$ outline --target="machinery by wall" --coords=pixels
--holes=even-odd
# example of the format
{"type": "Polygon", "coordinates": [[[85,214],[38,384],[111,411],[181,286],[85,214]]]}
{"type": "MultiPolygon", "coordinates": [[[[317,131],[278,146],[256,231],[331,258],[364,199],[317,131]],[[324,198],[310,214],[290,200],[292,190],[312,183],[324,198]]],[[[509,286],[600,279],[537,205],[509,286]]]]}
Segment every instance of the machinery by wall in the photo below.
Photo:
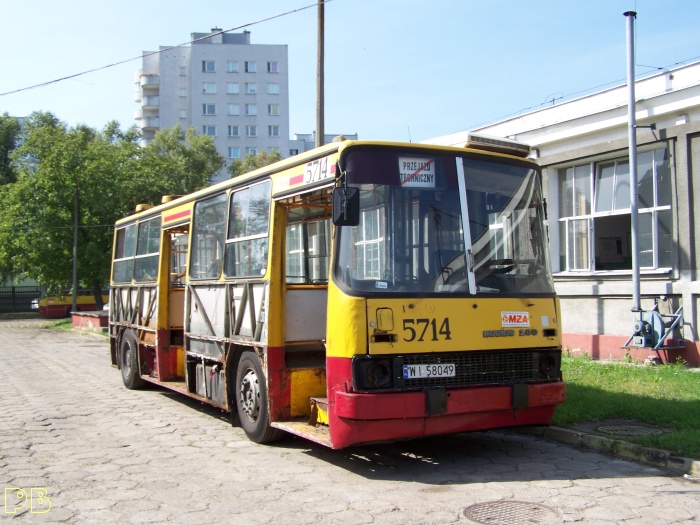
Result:
{"type": "Polygon", "coordinates": [[[633,328],[633,334],[624,345],[625,347],[648,348],[655,350],[680,348],[676,343],[667,345],[665,343],[679,325],[682,326],[683,318],[683,306],[679,307],[674,314],[663,314],[659,312],[658,305],[658,299],[655,298],[653,310],[638,310],[639,317],[633,328]]]}

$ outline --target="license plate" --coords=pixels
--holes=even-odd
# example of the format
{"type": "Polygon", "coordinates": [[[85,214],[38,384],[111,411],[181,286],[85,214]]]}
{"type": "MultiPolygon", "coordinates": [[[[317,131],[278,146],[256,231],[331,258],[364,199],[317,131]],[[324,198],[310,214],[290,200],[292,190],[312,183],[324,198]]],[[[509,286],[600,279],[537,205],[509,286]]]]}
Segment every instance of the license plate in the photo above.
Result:
{"type": "Polygon", "coordinates": [[[411,365],[403,365],[403,379],[426,378],[436,378],[455,377],[456,373],[456,365],[452,363],[443,363],[439,364],[411,365]]]}

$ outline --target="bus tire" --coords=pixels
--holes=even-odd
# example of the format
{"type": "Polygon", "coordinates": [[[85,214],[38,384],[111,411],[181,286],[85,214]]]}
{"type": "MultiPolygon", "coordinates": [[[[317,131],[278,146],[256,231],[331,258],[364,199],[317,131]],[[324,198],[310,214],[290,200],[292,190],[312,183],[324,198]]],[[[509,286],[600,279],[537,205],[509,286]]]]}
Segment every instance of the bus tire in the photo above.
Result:
{"type": "Polygon", "coordinates": [[[239,361],[236,375],[235,390],[236,403],[240,424],[250,440],[257,443],[269,443],[281,439],[283,432],[270,426],[266,382],[259,359],[253,352],[244,352],[239,361]]]}
{"type": "Polygon", "coordinates": [[[240,427],[240,419],[238,409],[238,404],[237,400],[238,396],[238,391],[236,377],[237,370],[236,365],[237,361],[233,359],[229,359],[229,364],[226,368],[226,381],[227,399],[230,422],[233,427],[240,427]]]}
{"type": "Polygon", "coordinates": [[[132,330],[125,330],[120,338],[119,353],[119,366],[124,384],[126,388],[132,390],[142,388],[145,382],[141,377],[140,373],[138,351],[138,342],[132,330]]]}

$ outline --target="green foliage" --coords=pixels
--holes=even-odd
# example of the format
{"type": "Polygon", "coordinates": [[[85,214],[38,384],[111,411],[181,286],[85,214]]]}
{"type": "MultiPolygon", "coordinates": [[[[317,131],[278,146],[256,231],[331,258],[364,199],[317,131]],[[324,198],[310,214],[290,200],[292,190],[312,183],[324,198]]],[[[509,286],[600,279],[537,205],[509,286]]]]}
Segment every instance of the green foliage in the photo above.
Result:
{"type": "Polygon", "coordinates": [[[242,175],[257,169],[281,160],[281,155],[278,151],[268,152],[264,150],[257,154],[258,155],[251,153],[247,154],[241,159],[234,159],[228,167],[229,178],[233,178],[237,176],[242,175]]]}
{"type": "Polygon", "coordinates": [[[50,113],[33,113],[26,122],[24,143],[11,155],[17,169],[17,181],[0,187],[4,211],[0,218],[0,273],[12,273],[33,278],[52,291],[69,288],[72,278],[73,219],[76,208],[78,221],[78,274],[81,285],[95,290],[96,297],[109,278],[113,225],[116,220],[132,212],[137,203],[159,204],[163,194],[185,194],[205,187],[224,162],[215,149],[211,137],[198,137],[191,129],[186,135],[178,128],[161,132],[145,149],[139,145],[140,137],[136,128],[122,131],[116,122],[109,122],[101,132],[83,125],[70,128],[50,113]]]}
{"type": "Polygon", "coordinates": [[[576,423],[617,419],[634,420],[670,429],[670,433],[652,436],[625,437],[625,439],[685,456],[700,458],[700,372],[687,369],[682,363],[654,367],[633,365],[622,363],[602,363],[586,358],[563,356],[562,368],[567,387],[567,402],[557,408],[553,424],[561,426],[569,426],[576,423]]]}
{"type": "Polygon", "coordinates": [[[183,195],[205,187],[210,184],[214,175],[224,167],[226,161],[218,154],[212,137],[200,135],[193,128],[189,128],[186,133],[177,125],[171,129],[160,131],[155,137],[143,150],[143,156],[139,165],[140,176],[138,182],[140,186],[136,194],[143,196],[141,202],[158,204],[162,195],[183,195]]]}
{"type": "Polygon", "coordinates": [[[0,185],[15,182],[16,178],[16,174],[15,169],[11,161],[11,153],[15,150],[19,140],[21,132],[19,122],[14,118],[6,113],[0,116],[0,185]]]}

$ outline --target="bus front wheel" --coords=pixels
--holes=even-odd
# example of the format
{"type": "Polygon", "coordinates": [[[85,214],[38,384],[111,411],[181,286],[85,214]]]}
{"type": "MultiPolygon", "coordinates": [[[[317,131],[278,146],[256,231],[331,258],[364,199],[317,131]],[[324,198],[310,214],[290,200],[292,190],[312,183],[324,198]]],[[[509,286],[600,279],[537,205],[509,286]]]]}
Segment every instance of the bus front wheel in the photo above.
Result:
{"type": "Polygon", "coordinates": [[[138,350],[138,343],[135,336],[131,330],[125,330],[122,334],[119,347],[119,364],[124,385],[129,389],[139,389],[145,384],[140,374],[138,350]]]}
{"type": "Polygon", "coordinates": [[[244,352],[239,360],[236,377],[236,403],[241,426],[250,440],[259,443],[269,443],[280,439],[283,434],[281,430],[270,427],[266,383],[260,362],[256,355],[251,352],[244,352]]]}

